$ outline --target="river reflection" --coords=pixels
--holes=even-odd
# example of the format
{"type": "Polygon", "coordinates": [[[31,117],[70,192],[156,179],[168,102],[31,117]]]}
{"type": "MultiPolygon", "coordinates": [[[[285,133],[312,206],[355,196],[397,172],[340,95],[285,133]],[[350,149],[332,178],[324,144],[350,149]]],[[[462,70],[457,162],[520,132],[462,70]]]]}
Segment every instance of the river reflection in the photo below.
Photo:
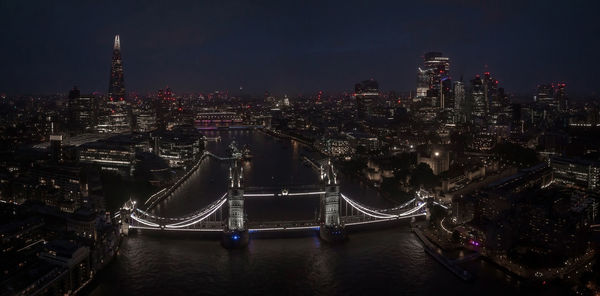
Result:
{"type": "MultiPolygon", "coordinates": [[[[139,232],[124,239],[120,255],[100,275],[91,295],[220,295],[237,293],[247,295],[356,295],[379,294],[410,295],[493,295],[519,294],[519,290],[500,272],[488,265],[475,262],[468,268],[480,275],[474,282],[463,282],[423,252],[421,244],[407,225],[376,231],[352,233],[348,242],[333,246],[321,242],[316,234],[303,237],[279,239],[264,239],[252,238],[246,250],[226,250],[221,247],[218,240],[202,238],[191,235],[164,235],[139,232]]],[[[271,137],[258,131],[234,131],[206,134],[211,137],[222,136],[222,142],[207,142],[207,150],[219,155],[226,155],[225,147],[233,140],[242,145],[247,144],[255,155],[251,162],[244,163],[245,186],[271,186],[313,184],[317,182],[317,173],[301,162],[301,154],[311,152],[300,144],[271,137]]],[[[209,158],[190,179],[173,197],[159,205],[156,211],[161,215],[178,216],[202,208],[223,194],[227,188],[228,163],[209,158]]],[[[247,201],[247,216],[251,221],[313,219],[318,206],[318,197],[304,197],[296,199],[268,198],[247,201]]],[[[387,207],[391,204],[375,192],[352,180],[341,178],[341,191],[364,204],[375,207],[387,207]]]]}

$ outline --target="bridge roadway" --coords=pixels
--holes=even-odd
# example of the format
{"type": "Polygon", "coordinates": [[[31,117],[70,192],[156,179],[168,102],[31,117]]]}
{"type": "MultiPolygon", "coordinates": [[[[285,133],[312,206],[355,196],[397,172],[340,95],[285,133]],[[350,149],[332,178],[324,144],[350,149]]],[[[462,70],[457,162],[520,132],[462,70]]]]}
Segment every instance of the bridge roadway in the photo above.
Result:
{"type": "MultiPolygon", "coordinates": [[[[250,233],[261,232],[286,232],[306,230],[317,230],[320,228],[320,224],[314,220],[298,220],[296,221],[279,221],[257,222],[248,223],[248,229],[250,233]]],[[[161,231],[165,230],[169,231],[192,232],[212,232],[219,233],[224,231],[225,221],[206,221],[208,222],[199,223],[194,226],[195,227],[175,229],[165,229],[154,227],[134,225],[130,225],[130,229],[135,229],[157,231],[161,231]]],[[[390,222],[408,219],[409,218],[425,216],[425,212],[421,212],[403,217],[383,219],[378,219],[362,215],[346,216],[341,217],[342,224],[348,227],[371,224],[390,222]]]]}
{"type": "MultiPolygon", "coordinates": [[[[223,219],[222,208],[227,199],[227,194],[223,194],[220,198],[205,208],[183,217],[160,217],[139,209],[133,203],[131,215],[132,222],[128,227],[132,229],[201,232],[222,232],[225,227],[225,220],[223,219]]],[[[351,226],[387,222],[411,218],[426,215],[426,203],[417,197],[397,207],[383,210],[377,210],[366,207],[341,194],[340,214],[340,222],[346,226],[351,226]]],[[[320,223],[315,220],[300,220],[292,221],[247,222],[249,232],[274,231],[289,231],[319,229],[320,223]]]]}
{"type": "Polygon", "coordinates": [[[249,186],[244,188],[244,197],[275,197],[300,196],[317,195],[324,194],[323,187],[316,185],[294,185],[290,186],[249,186]]]}

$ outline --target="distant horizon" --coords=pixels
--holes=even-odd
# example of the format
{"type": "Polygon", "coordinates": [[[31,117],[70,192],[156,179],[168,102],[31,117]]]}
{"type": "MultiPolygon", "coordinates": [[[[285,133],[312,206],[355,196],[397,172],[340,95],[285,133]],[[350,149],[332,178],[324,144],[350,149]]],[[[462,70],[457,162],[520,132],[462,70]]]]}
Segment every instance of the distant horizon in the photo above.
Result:
{"type": "Polygon", "coordinates": [[[430,0],[423,3],[365,3],[358,1],[337,5],[333,2],[283,3],[268,0],[258,5],[250,3],[225,3],[211,4],[191,2],[166,3],[156,2],[144,4],[144,9],[132,2],[82,3],[52,3],[40,2],[35,5],[13,2],[0,3],[0,25],[7,41],[0,49],[0,61],[4,71],[0,72],[0,94],[63,93],[76,84],[85,92],[107,92],[114,35],[121,35],[125,88],[147,94],[167,84],[182,94],[209,89],[237,90],[241,86],[250,93],[272,92],[294,94],[322,91],[335,92],[352,89],[354,83],[371,78],[378,80],[383,90],[415,90],[417,68],[422,65],[424,52],[437,51],[450,58],[450,76],[455,80],[462,78],[466,82],[477,74],[489,71],[509,94],[531,94],[539,83],[566,82],[568,94],[575,97],[597,96],[600,92],[595,67],[591,64],[600,50],[600,39],[594,38],[600,31],[600,22],[591,22],[599,2],[575,6],[564,3],[505,1],[501,3],[452,3],[430,0]]]}
{"type": "MultiPolygon", "coordinates": [[[[219,89],[203,91],[182,91],[169,87],[176,96],[199,95],[211,94],[217,92],[228,92],[231,97],[249,96],[252,97],[263,97],[267,91],[271,96],[287,96],[291,98],[302,96],[310,96],[316,94],[321,91],[326,95],[333,95],[352,94],[353,90],[349,89],[332,91],[328,90],[316,90],[308,92],[299,93],[279,92],[273,92],[268,90],[255,92],[250,92],[235,90],[219,89]]],[[[46,96],[61,95],[66,96],[73,87],[63,91],[40,93],[21,93],[11,94],[0,91],[0,95],[4,95],[7,97],[32,96],[46,96]]],[[[571,100],[581,100],[598,99],[598,93],[582,94],[573,93],[567,88],[567,97],[571,100]]],[[[532,101],[535,94],[535,89],[528,93],[515,93],[505,89],[506,94],[513,98],[521,100],[528,99],[532,101]]],[[[132,94],[144,98],[156,96],[158,91],[167,87],[163,87],[152,91],[143,92],[135,91],[127,91],[129,100],[132,94]]],[[[405,96],[411,92],[415,98],[415,90],[407,91],[389,89],[379,89],[384,94],[394,92],[399,95],[405,96]]],[[[86,95],[93,94],[103,96],[107,96],[107,91],[86,91],[86,90],[74,85],[78,87],[81,93],[86,95]]]]}
{"type": "MultiPolygon", "coordinates": [[[[533,86],[528,93],[524,91],[515,92],[505,87],[502,83],[502,78],[494,76],[494,72],[488,69],[482,69],[482,71],[471,75],[458,75],[463,77],[463,81],[466,87],[469,88],[469,81],[477,75],[480,75],[487,71],[500,81],[500,87],[503,87],[508,94],[519,96],[534,95],[537,85],[550,83],[563,82],[567,84],[567,94],[578,97],[587,97],[598,96],[598,92],[592,91],[587,92],[575,90],[569,88],[569,82],[564,80],[550,81],[542,81],[531,83],[533,86]]],[[[335,93],[352,92],[354,84],[364,80],[373,79],[379,82],[381,91],[385,92],[389,92],[393,91],[403,93],[411,92],[415,93],[416,89],[416,75],[418,67],[423,65],[416,65],[414,73],[415,87],[410,90],[400,90],[392,88],[382,88],[380,80],[375,77],[366,77],[347,84],[351,87],[347,89],[330,90],[315,88],[310,90],[302,91],[301,94],[309,94],[321,91],[329,93],[335,93]]],[[[160,89],[164,89],[168,86],[177,93],[186,94],[209,93],[220,91],[240,92],[239,87],[230,89],[223,88],[211,90],[188,90],[178,91],[178,89],[167,84],[167,85],[150,90],[144,90],[140,91],[136,90],[131,91],[127,90],[128,93],[146,94],[156,92],[160,89]]],[[[0,94],[4,94],[12,96],[25,95],[46,95],[67,93],[72,87],[65,91],[55,90],[57,91],[48,91],[31,93],[23,92],[11,92],[0,89],[0,94]]],[[[77,86],[84,93],[97,93],[106,94],[107,90],[94,90],[90,91],[83,89],[76,82],[72,86],[77,86]]],[[[259,95],[261,91],[251,87],[249,93],[245,93],[247,86],[242,86],[244,95],[259,95]]],[[[283,90],[274,90],[272,91],[267,89],[261,92],[263,93],[267,91],[272,93],[292,95],[299,95],[283,90]]],[[[127,57],[125,55],[124,60],[124,69],[126,89],[127,89],[128,73],[127,57]]],[[[110,55],[108,53],[107,72],[109,72],[110,64],[110,55]]],[[[453,75],[451,70],[451,81],[461,81],[453,78],[457,75],[453,75]]],[[[105,81],[108,89],[108,75],[107,73],[105,81]]],[[[451,68],[453,60],[450,55],[451,68]]]]}

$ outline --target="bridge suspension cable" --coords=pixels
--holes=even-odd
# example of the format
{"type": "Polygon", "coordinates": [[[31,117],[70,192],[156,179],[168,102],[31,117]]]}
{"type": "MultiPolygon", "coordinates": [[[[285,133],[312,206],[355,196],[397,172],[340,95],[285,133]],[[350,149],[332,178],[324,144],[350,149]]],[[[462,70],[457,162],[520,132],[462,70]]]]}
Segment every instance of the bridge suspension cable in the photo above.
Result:
{"type": "MultiPolygon", "coordinates": [[[[362,205],[357,202],[352,200],[343,194],[340,194],[344,201],[345,201],[358,211],[368,216],[379,219],[390,219],[407,216],[412,214],[418,211],[423,208],[427,204],[420,202],[417,206],[406,211],[398,214],[393,214],[383,213],[382,211],[374,210],[362,205]]],[[[399,207],[398,207],[392,209],[400,209],[404,208],[410,204],[410,203],[415,201],[417,199],[412,199],[412,200],[399,207]]]]}
{"type": "Polygon", "coordinates": [[[182,218],[170,218],[157,216],[137,208],[130,214],[131,218],[137,222],[150,227],[159,228],[169,228],[174,229],[187,227],[201,222],[213,214],[227,202],[227,194],[225,193],[217,200],[196,213],[182,218]],[[156,222],[149,221],[135,214],[138,213],[144,217],[149,217],[156,222]],[[160,222],[163,221],[174,222],[169,224],[164,224],[160,222]]]}
{"type": "Polygon", "coordinates": [[[215,204],[219,203],[227,197],[227,193],[225,193],[217,200],[210,204],[204,208],[198,211],[193,214],[187,216],[175,218],[172,218],[156,216],[152,214],[137,208],[135,210],[146,216],[154,219],[163,220],[189,220],[197,218],[201,216],[203,216],[207,209],[211,208],[215,204]]]}
{"type": "Polygon", "coordinates": [[[360,212],[368,216],[379,219],[391,219],[396,217],[393,215],[382,213],[377,212],[366,208],[361,206],[355,202],[346,197],[345,195],[341,194],[342,197],[347,203],[360,212]]]}
{"type": "Polygon", "coordinates": [[[190,226],[201,222],[216,212],[227,200],[228,199],[224,198],[220,202],[209,207],[203,216],[199,216],[195,218],[184,221],[171,224],[165,225],[166,228],[182,228],[190,226]]]}
{"type": "Polygon", "coordinates": [[[154,227],[160,227],[160,225],[137,217],[135,214],[136,213],[131,213],[130,216],[131,218],[137,222],[138,222],[147,226],[154,227]]]}

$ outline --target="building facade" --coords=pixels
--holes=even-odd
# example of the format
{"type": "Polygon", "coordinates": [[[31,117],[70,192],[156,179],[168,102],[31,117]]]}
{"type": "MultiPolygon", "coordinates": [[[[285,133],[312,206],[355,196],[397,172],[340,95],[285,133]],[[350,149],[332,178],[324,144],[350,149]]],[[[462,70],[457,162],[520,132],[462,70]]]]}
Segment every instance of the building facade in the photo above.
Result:
{"type": "Polygon", "coordinates": [[[357,115],[359,120],[364,120],[368,119],[372,115],[377,104],[380,98],[380,94],[378,82],[373,79],[369,79],[371,80],[366,80],[359,83],[355,84],[355,94],[357,110],[357,115]]]}
{"type": "Polygon", "coordinates": [[[556,157],[551,157],[548,161],[553,170],[554,178],[555,181],[566,185],[585,189],[594,190],[598,188],[600,184],[600,162],[591,161],[578,158],[556,157]]]}

